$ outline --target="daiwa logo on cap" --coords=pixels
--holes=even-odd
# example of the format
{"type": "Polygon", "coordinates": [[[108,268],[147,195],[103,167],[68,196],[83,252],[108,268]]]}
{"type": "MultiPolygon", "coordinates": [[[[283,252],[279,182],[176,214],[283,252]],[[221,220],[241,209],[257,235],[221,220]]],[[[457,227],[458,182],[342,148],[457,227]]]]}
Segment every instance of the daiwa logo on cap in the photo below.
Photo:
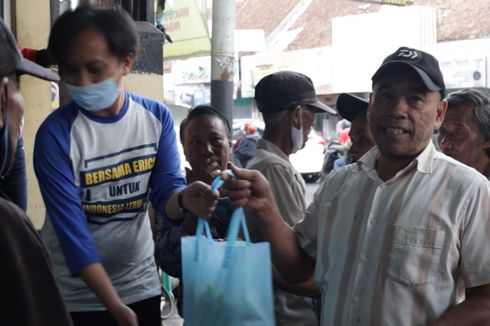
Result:
{"type": "Polygon", "coordinates": [[[420,57],[422,57],[421,56],[420,52],[414,49],[405,48],[401,48],[396,56],[398,57],[415,60],[416,59],[420,57]]]}
{"type": "Polygon", "coordinates": [[[399,65],[407,65],[415,71],[419,76],[428,90],[440,92],[441,96],[444,97],[445,87],[443,76],[436,58],[427,52],[404,46],[399,48],[393,53],[384,59],[382,64],[371,78],[374,84],[379,78],[387,73],[398,73],[399,65]]]}

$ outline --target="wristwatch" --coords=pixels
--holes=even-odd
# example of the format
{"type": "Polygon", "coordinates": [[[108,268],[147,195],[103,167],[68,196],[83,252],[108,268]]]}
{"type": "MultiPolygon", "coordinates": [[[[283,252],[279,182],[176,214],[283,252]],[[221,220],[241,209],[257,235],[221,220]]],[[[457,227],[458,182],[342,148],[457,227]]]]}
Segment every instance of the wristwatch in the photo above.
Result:
{"type": "Polygon", "coordinates": [[[184,207],[183,202],[183,190],[180,190],[178,194],[178,198],[177,199],[180,212],[184,215],[186,215],[190,212],[184,207]]]}

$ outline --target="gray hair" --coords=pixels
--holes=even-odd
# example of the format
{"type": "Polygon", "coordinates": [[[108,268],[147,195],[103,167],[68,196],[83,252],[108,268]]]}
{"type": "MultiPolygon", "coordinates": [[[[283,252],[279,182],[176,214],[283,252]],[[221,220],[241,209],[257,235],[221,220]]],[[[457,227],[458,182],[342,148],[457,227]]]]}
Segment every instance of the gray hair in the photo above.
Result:
{"type": "MultiPolygon", "coordinates": [[[[448,110],[451,110],[452,108],[464,105],[472,106],[474,108],[473,115],[477,124],[479,132],[485,140],[490,140],[490,92],[488,89],[480,88],[468,88],[449,93],[446,99],[448,103],[448,110]]],[[[487,156],[490,156],[490,149],[486,149],[487,156]]]]}

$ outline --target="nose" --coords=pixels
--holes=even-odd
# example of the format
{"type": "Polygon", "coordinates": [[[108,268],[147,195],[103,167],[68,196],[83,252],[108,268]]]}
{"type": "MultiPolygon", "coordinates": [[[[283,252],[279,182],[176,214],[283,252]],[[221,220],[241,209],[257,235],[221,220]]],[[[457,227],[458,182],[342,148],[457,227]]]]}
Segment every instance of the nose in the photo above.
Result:
{"type": "Polygon", "coordinates": [[[393,105],[387,114],[391,117],[398,118],[405,117],[408,109],[409,105],[405,96],[401,95],[394,101],[393,105]]]}
{"type": "Polygon", "coordinates": [[[86,71],[82,70],[81,70],[78,77],[78,86],[87,86],[93,83],[92,82],[92,81],[89,74],[86,71]]]}
{"type": "Polygon", "coordinates": [[[205,141],[203,145],[204,145],[203,148],[203,152],[208,155],[208,154],[212,154],[213,152],[213,148],[212,144],[208,141],[205,141]]]}

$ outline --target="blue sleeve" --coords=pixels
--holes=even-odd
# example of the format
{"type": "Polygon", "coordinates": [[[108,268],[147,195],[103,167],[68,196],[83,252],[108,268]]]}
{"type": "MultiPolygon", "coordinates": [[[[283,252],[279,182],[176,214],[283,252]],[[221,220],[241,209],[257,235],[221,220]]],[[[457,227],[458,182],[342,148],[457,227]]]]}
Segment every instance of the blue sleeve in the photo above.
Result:
{"type": "Polygon", "coordinates": [[[168,200],[175,191],[185,186],[185,180],[180,170],[180,159],[176,141],[176,134],[172,117],[168,108],[161,103],[147,99],[141,98],[131,93],[133,100],[141,104],[155,116],[162,123],[162,130],[159,142],[155,166],[152,172],[150,183],[151,190],[150,193],[150,200],[157,213],[157,217],[165,217],[165,208],[168,200]]]}
{"type": "Polygon", "coordinates": [[[96,246],[87,224],[85,215],[83,211],[78,187],[76,186],[69,153],[70,149],[70,127],[76,115],[76,110],[66,110],[70,107],[68,103],[67,107],[63,107],[52,113],[41,126],[36,135],[34,150],[34,167],[48,215],[52,223],[69,269],[73,275],[77,275],[83,268],[93,263],[101,262],[96,246]]]}

